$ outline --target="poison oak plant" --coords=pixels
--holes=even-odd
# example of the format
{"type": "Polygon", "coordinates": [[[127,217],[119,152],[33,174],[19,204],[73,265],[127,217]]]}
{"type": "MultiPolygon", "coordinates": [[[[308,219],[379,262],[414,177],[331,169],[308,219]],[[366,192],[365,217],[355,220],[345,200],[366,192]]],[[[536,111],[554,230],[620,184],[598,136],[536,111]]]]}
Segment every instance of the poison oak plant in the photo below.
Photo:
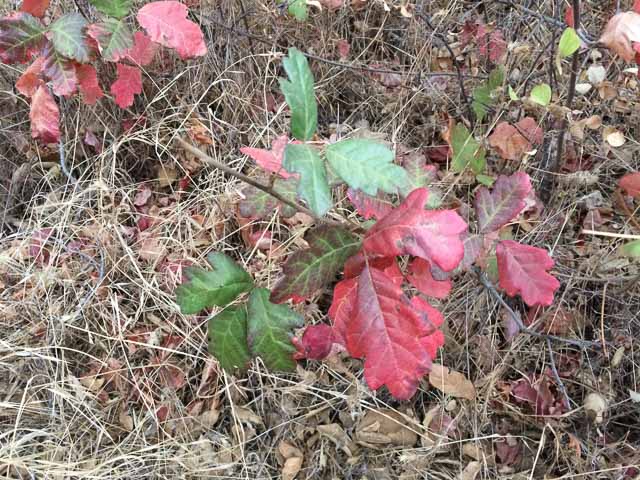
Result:
{"type": "Polygon", "coordinates": [[[79,93],[85,104],[92,105],[105,95],[100,84],[98,72],[106,70],[106,63],[114,63],[118,77],[109,87],[115,103],[122,108],[132,106],[136,94],[142,93],[142,73],[139,67],[151,64],[159,44],[175,50],[183,59],[204,55],[207,49],[199,25],[187,19],[187,7],[176,1],[160,1],[146,4],[136,14],[137,21],[144,31],[135,29],[130,17],[133,0],[89,0],[100,19],[92,24],[78,12],[66,13],[45,25],[42,19],[49,5],[49,0],[30,0],[23,3],[21,10],[0,19],[0,60],[7,64],[23,64],[31,62],[16,83],[17,90],[30,99],[31,136],[45,143],[54,143],[60,140],[60,112],[54,97],[69,97],[79,93]]]}
{"type": "MultiPolygon", "coordinates": [[[[497,264],[500,285],[509,296],[521,295],[527,305],[550,305],[560,282],[547,272],[554,264],[545,250],[498,238],[498,231],[524,211],[533,195],[529,177],[523,173],[497,177],[492,189],[478,188],[475,204],[477,220],[472,233],[457,211],[436,209],[440,199],[430,200],[429,185],[434,181],[434,169],[418,158],[406,158],[402,165],[394,164],[395,154],[384,145],[365,139],[346,139],[330,144],[319,142],[309,143],[317,134],[317,112],[313,76],[304,55],[293,47],[282,62],[288,78],[279,81],[290,110],[293,141],[282,135],[274,143],[271,150],[243,148],[272,178],[271,188],[281,199],[256,186],[245,187],[239,208],[241,215],[260,220],[278,209],[282,216],[294,215],[296,202],[303,200],[320,225],[307,232],[308,248],[292,253],[283,266],[283,276],[270,291],[255,286],[250,276],[229,258],[219,253],[208,256],[212,271],[192,267],[186,271],[187,281],[177,289],[177,300],[183,313],[190,314],[215,306],[225,308],[209,320],[210,350],[227,371],[243,370],[252,357],[260,356],[269,369],[292,370],[295,358],[322,359],[335,349],[342,349],[355,358],[363,358],[365,378],[372,390],[385,385],[396,399],[410,399],[445,339],[439,329],[445,319],[426,298],[444,298],[450,293],[453,272],[469,268],[478,258],[483,267],[497,264]],[[293,329],[303,325],[303,319],[283,302],[298,303],[309,299],[332,282],[340,275],[328,313],[332,323],[307,327],[301,339],[293,338],[293,329]],[[334,205],[333,192],[345,184],[349,198],[360,215],[376,221],[364,232],[346,221],[339,225],[322,220],[334,205]],[[401,271],[398,260],[405,256],[409,260],[406,272],[401,271]],[[404,287],[408,283],[421,293],[411,296],[404,287]],[[247,300],[226,306],[248,292],[247,300]]],[[[453,140],[454,163],[461,172],[478,158],[479,145],[468,132],[461,131],[460,149],[453,140]]],[[[501,82],[501,74],[495,74],[486,96],[501,82]]]]}

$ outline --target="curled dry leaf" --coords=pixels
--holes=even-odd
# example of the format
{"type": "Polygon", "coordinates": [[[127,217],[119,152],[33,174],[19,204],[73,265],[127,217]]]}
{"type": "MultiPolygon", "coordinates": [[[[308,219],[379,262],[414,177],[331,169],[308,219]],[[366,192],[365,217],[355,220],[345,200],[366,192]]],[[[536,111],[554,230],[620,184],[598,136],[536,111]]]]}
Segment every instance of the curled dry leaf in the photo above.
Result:
{"type": "Polygon", "coordinates": [[[603,131],[603,137],[608,144],[613,147],[619,147],[625,144],[626,140],[623,133],[611,126],[606,126],[603,131]]]}
{"type": "Polygon", "coordinates": [[[608,404],[606,399],[600,394],[595,392],[592,392],[586,396],[583,404],[586,412],[593,419],[595,423],[599,424],[603,422],[605,414],[608,408],[608,404]]]}
{"type": "Polygon", "coordinates": [[[629,62],[634,60],[636,53],[633,46],[633,42],[640,42],[640,14],[632,11],[618,13],[608,22],[600,39],[600,42],[617,54],[626,61],[629,62]]]}
{"type": "Polygon", "coordinates": [[[448,368],[438,364],[432,364],[431,370],[429,374],[429,383],[435,388],[454,397],[467,399],[473,401],[476,397],[476,390],[472,382],[467,379],[462,373],[454,371],[448,368]]]}
{"type": "Polygon", "coordinates": [[[410,447],[414,445],[417,441],[417,434],[407,426],[407,421],[405,417],[398,412],[390,409],[382,409],[378,410],[369,410],[362,419],[356,430],[356,437],[358,441],[372,447],[386,446],[391,445],[410,447]]]}

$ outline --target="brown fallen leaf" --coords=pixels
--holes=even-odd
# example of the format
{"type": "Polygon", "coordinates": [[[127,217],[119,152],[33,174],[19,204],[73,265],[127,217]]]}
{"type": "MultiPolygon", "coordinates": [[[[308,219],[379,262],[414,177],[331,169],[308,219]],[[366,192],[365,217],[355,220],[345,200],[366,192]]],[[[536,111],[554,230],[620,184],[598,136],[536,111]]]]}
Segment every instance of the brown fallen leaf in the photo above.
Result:
{"type": "Polygon", "coordinates": [[[438,364],[433,364],[429,377],[429,383],[435,388],[447,394],[460,398],[464,398],[470,400],[475,400],[476,396],[476,391],[474,385],[464,375],[460,373],[438,364]]]}
{"type": "Polygon", "coordinates": [[[640,14],[632,11],[620,13],[612,17],[606,26],[602,35],[600,38],[600,42],[617,54],[623,59],[628,62],[632,61],[635,57],[635,51],[633,47],[633,42],[640,42],[640,14]]]}
{"type": "Polygon", "coordinates": [[[356,429],[356,437],[358,441],[375,447],[380,446],[396,445],[401,446],[413,446],[417,441],[417,433],[407,427],[407,420],[403,415],[396,411],[389,409],[381,409],[379,410],[369,410],[364,416],[356,429]]]}
{"type": "Polygon", "coordinates": [[[302,451],[293,445],[283,440],[278,444],[278,451],[283,458],[282,479],[285,480],[293,480],[299,472],[302,466],[304,458],[302,451]]]}
{"type": "Polygon", "coordinates": [[[519,160],[525,152],[531,151],[534,144],[542,143],[543,133],[533,118],[529,117],[525,117],[514,125],[504,122],[498,124],[489,138],[489,143],[497,152],[503,158],[509,160],[519,160]]]}

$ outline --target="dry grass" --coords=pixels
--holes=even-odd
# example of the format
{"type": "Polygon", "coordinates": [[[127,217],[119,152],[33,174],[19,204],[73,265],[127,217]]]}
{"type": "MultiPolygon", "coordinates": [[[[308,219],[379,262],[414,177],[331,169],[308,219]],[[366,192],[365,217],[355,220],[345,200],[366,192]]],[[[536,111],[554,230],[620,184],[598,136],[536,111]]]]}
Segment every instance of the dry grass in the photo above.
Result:
{"type": "MultiPolygon", "coordinates": [[[[147,73],[144,95],[129,112],[118,110],[106,99],[93,109],[68,99],[62,103],[66,161],[78,179],[71,183],[59,169],[57,153],[39,149],[28,138],[28,104],[12,91],[17,69],[2,65],[1,93],[0,198],[4,201],[0,269],[0,470],[6,478],[279,478],[283,463],[281,441],[298,446],[305,460],[298,478],[457,479],[472,460],[469,446],[478,446],[478,478],[635,478],[628,466],[640,464],[639,406],[629,400],[629,390],[638,391],[640,289],[636,278],[638,268],[616,258],[617,240],[579,235],[588,197],[609,211],[609,226],[621,232],[638,233],[614,201],[615,180],[626,171],[639,170],[637,82],[621,71],[623,65],[604,60],[621,102],[580,96],[574,106],[586,116],[597,113],[628,136],[626,147],[606,152],[596,131],[572,146],[591,162],[595,180],[587,184],[566,172],[541,219],[534,219],[517,235],[530,244],[551,248],[562,287],[555,308],[573,312],[578,319],[569,336],[612,342],[607,352],[552,344],[555,362],[572,360],[578,368],[563,380],[572,403],[568,414],[540,419],[505,395],[505,384],[550,368],[547,343],[525,334],[505,343],[500,309],[472,275],[461,275],[450,298],[439,305],[446,317],[447,344],[439,362],[465,374],[478,387],[477,401],[456,400],[424,385],[410,402],[395,402],[385,391],[370,392],[363,381],[361,361],[346,359],[301,364],[296,375],[274,375],[256,362],[245,378],[227,376],[206,351],[206,318],[180,315],[171,290],[178,280],[166,264],[184,259],[200,265],[209,251],[226,251],[240,260],[262,286],[273,286],[284,257],[298,245],[306,224],[286,224],[275,216],[267,222],[279,244],[268,254],[244,245],[233,212],[242,185],[214,170],[194,170],[194,161],[172,145],[172,138],[185,132],[191,118],[198,118],[215,141],[208,154],[238,169],[252,170],[238,149],[244,145],[266,147],[289,126],[284,111],[265,108],[277,88],[283,46],[296,45],[320,57],[335,60],[337,40],[349,39],[353,63],[410,71],[398,88],[385,88],[368,73],[314,61],[322,135],[343,134],[363,125],[410,149],[440,144],[446,113],[458,119],[463,110],[455,77],[427,75],[444,59],[443,51],[422,21],[385,13],[382,1],[371,0],[364,9],[317,14],[304,25],[282,17],[271,2],[245,1],[246,17],[241,14],[240,1],[202,2],[202,20],[209,47],[208,56],[185,65],[167,54],[147,73]],[[362,420],[370,411],[397,412],[411,441],[374,446],[363,434],[362,420]],[[147,214],[154,224],[146,234],[134,235],[141,216],[134,205],[136,195],[145,185],[154,192],[147,214]],[[194,173],[188,193],[158,185],[159,170],[194,173]],[[586,395],[597,391],[609,402],[603,423],[596,424],[582,408],[586,395]],[[423,421],[429,412],[450,415],[456,426],[447,437],[430,432],[423,421]],[[495,460],[496,446],[505,441],[520,447],[519,461],[505,467],[495,460]],[[245,29],[245,18],[254,35],[277,41],[272,47],[219,28],[211,19],[245,29]],[[81,140],[89,128],[106,144],[97,154],[81,140]],[[124,133],[121,121],[138,115],[147,118],[144,127],[124,133]],[[49,232],[44,254],[36,258],[29,250],[40,233],[49,232]]],[[[464,21],[480,15],[504,28],[508,41],[529,47],[519,55],[514,43],[505,68],[514,84],[544,80],[552,62],[547,47],[556,29],[496,2],[456,2],[423,2],[438,28],[455,41],[464,21]]],[[[526,170],[537,183],[542,179],[544,148],[526,164],[516,165],[490,159],[492,173],[526,170]]],[[[473,184],[448,176],[441,181],[447,204],[468,203],[473,184]]],[[[610,12],[607,6],[586,5],[585,26],[596,33],[610,12]]],[[[308,323],[324,321],[327,295],[301,308],[308,323]]],[[[554,146],[558,122],[542,111],[534,113],[554,146]]],[[[464,53],[473,74],[486,75],[486,67],[474,51],[464,53]]],[[[489,124],[511,119],[517,107],[492,113],[489,124]]],[[[553,89],[564,97],[567,79],[563,76],[553,89]]],[[[534,8],[553,17],[550,1],[534,8]]],[[[481,80],[467,79],[468,93],[481,80]]]]}

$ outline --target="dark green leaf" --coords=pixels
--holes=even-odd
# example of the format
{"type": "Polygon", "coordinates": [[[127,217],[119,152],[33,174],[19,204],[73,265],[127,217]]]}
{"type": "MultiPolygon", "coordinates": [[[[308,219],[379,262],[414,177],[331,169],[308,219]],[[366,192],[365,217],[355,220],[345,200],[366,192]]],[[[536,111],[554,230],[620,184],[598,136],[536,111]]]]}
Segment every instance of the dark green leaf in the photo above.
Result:
{"type": "Polygon", "coordinates": [[[87,30],[87,34],[98,42],[99,49],[103,58],[108,61],[116,62],[126,57],[129,50],[134,44],[132,32],[126,24],[124,20],[117,20],[109,18],[102,22],[90,25],[87,30]]]}
{"type": "Polygon", "coordinates": [[[209,351],[217,359],[224,370],[231,372],[245,369],[251,358],[247,342],[247,312],[245,304],[235,307],[229,307],[219,313],[210,319],[208,324],[209,342],[209,351]]]}
{"type": "Polygon", "coordinates": [[[181,285],[176,289],[177,301],[183,314],[195,314],[206,308],[214,306],[225,306],[237,298],[240,294],[251,290],[253,283],[251,276],[226,255],[222,253],[212,253],[206,258],[214,271],[207,271],[198,267],[191,267],[185,270],[185,274],[189,281],[181,285]]]}
{"type": "Polygon", "coordinates": [[[122,18],[126,16],[130,12],[132,5],[132,0],[89,0],[89,3],[95,7],[98,10],[108,16],[118,18],[122,18]]]}
{"type": "Polygon", "coordinates": [[[48,27],[51,34],[51,40],[57,52],[66,57],[74,59],[81,63],[87,63],[89,60],[89,51],[84,32],[87,22],[81,14],[77,13],[72,13],[61,16],[48,27]]]}
{"type": "Polygon", "coordinates": [[[277,305],[269,302],[269,290],[262,288],[256,288],[251,292],[248,302],[248,342],[250,350],[253,356],[260,357],[268,368],[275,371],[289,371],[295,369],[296,363],[293,358],[293,354],[296,350],[290,339],[292,329],[303,325],[303,317],[285,305],[277,305]]]}
{"type": "Polygon", "coordinates": [[[324,164],[316,149],[310,146],[302,144],[290,144],[286,146],[283,162],[283,166],[287,172],[300,174],[300,178],[298,186],[298,193],[301,198],[306,201],[310,208],[316,215],[321,216],[325,214],[332,206],[332,200],[324,164]]]}
{"type": "Polygon", "coordinates": [[[484,169],[486,162],[485,157],[486,153],[484,149],[475,139],[463,124],[457,124],[452,128],[451,139],[451,145],[453,152],[452,169],[456,172],[462,172],[467,166],[471,166],[472,170],[477,174],[481,173],[484,169]]]}
{"type": "MultiPolygon", "coordinates": [[[[297,211],[292,207],[281,202],[276,198],[265,192],[252,186],[248,186],[241,191],[245,198],[239,202],[239,207],[240,215],[247,218],[261,219],[272,215],[275,209],[279,209],[282,216],[286,218],[293,216],[297,211]]],[[[274,181],[272,186],[273,190],[288,199],[295,201],[296,199],[297,179],[290,177],[288,179],[278,178],[274,181]]]]}
{"type": "Polygon", "coordinates": [[[22,12],[17,12],[12,15],[0,18],[0,62],[8,64],[28,62],[43,46],[46,40],[44,35],[45,29],[39,20],[30,14],[22,12]]]}
{"type": "Polygon", "coordinates": [[[289,256],[283,268],[284,277],[277,283],[272,292],[271,299],[278,304],[290,299],[299,300],[307,298],[332,281],[343,266],[346,260],[357,252],[362,241],[344,228],[322,226],[310,232],[307,239],[310,248],[298,251],[289,256]]]}
{"type": "Polygon", "coordinates": [[[362,191],[371,196],[375,196],[379,190],[389,193],[398,193],[398,191],[406,190],[410,183],[407,173],[403,168],[393,163],[394,153],[384,145],[365,139],[351,139],[341,141],[328,146],[326,150],[326,157],[333,170],[351,187],[362,191]]]}
{"type": "Polygon", "coordinates": [[[317,128],[317,106],[314,91],[314,79],[305,56],[295,48],[290,48],[288,54],[283,60],[283,64],[289,79],[280,79],[280,86],[291,112],[291,130],[294,137],[303,141],[311,140],[317,128]]]}
{"type": "Polygon", "coordinates": [[[500,66],[491,71],[488,81],[484,84],[478,87],[473,90],[473,99],[472,106],[477,119],[477,120],[481,122],[491,106],[495,103],[495,93],[498,88],[501,87],[504,80],[504,73],[503,68],[500,66]]]}

